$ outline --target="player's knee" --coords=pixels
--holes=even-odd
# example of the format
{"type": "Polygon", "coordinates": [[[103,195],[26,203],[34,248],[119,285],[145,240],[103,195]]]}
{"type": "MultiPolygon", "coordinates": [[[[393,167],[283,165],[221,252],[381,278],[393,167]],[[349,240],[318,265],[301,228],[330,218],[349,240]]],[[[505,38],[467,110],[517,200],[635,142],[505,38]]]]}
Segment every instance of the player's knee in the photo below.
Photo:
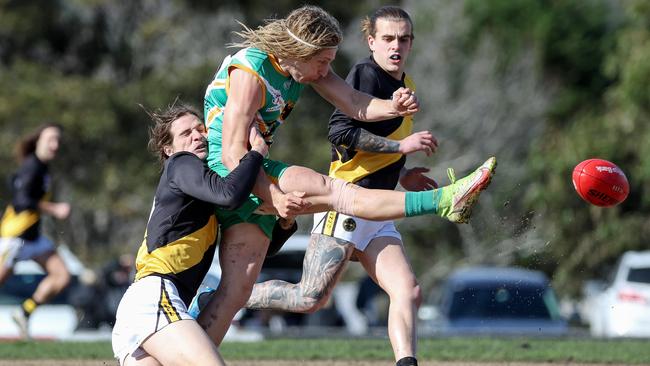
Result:
{"type": "Polygon", "coordinates": [[[66,270],[61,270],[63,271],[58,271],[55,273],[48,274],[53,278],[55,285],[56,291],[60,291],[69,285],[70,281],[71,281],[71,277],[70,273],[66,270]]]}
{"type": "Polygon", "coordinates": [[[318,289],[314,291],[303,297],[303,313],[311,314],[325,307],[329,300],[329,292],[325,289],[318,289]]]}
{"type": "Polygon", "coordinates": [[[405,306],[413,306],[419,307],[422,301],[422,292],[420,287],[418,283],[414,281],[408,281],[408,282],[396,288],[396,291],[388,291],[392,302],[397,302],[402,304],[405,306]]]}
{"type": "Polygon", "coordinates": [[[330,186],[329,191],[330,192],[329,201],[333,211],[353,216],[355,215],[354,208],[356,193],[359,187],[353,184],[337,178],[330,178],[329,185],[330,186]]]}
{"type": "Polygon", "coordinates": [[[404,288],[405,290],[404,297],[411,303],[416,305],[418,307],[422,300],[422,295],[420,285],[416,282],[414,282],[404,288]]]}

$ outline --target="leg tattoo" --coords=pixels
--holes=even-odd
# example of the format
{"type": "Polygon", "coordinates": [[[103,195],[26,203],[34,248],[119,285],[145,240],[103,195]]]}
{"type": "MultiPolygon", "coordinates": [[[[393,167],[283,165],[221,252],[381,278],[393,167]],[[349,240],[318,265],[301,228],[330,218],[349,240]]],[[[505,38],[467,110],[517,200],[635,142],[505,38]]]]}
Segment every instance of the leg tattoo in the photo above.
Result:
{"type": "Polygon", "coordinates": [[[273,280],[255,285],[251,296],[246,304],[246,308],[257,309],[273,309],[297,312],[312,312],[318,310],[328,299],[354,249],[353,245],[349,242],[320,234],[313,234],[303,262],[303,274],[300,282],[296,284],[278,280],[273,280]]]}

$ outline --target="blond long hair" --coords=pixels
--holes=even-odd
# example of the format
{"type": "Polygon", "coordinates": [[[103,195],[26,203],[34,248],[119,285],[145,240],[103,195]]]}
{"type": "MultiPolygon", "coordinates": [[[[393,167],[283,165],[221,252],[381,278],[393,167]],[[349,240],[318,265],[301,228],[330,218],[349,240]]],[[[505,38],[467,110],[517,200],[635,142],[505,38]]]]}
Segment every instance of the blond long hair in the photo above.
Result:
{"type": "Polygon", "coordinates": [[[324,49],[331,48],[337,48],[342,40],[342,34],[339,23],[336,19],[320,7],[314,6],[304,6],[294,10],[287,16],[281,19],[267,19],[263,25],[254,30],[241,23],[243,31],[234,33],[244,40],[241,42],[228,44],[232,47],[252,47],[260,49],[279,58],[294,59],[306,61],[324,49]]]}

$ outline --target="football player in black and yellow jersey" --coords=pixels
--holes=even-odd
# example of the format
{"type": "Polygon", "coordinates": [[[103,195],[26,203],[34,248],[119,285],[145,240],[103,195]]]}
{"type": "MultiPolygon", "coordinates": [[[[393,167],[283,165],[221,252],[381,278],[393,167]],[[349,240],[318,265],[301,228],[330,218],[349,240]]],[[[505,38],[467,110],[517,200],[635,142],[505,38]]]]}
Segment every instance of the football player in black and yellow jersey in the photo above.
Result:
{"type": "Polygon", "coordinates": [[[47,214],[59,219],[66,219],[70,212],[70,205],[65,202],[52,202],[50,188],[51,179],[49,174],[48,163],[55,158],[59,148],[62,128],[55,124],[47,124],[40,127],[35,133],[24,138],[17,146],[17,155],[21,163],[19,170],[11,177],[11,187],[12,199],[5,211],[0,224],[0,285],[13,274],[13,266],[19,261],[31,259],[40,265],[47,274],[37,287],[34,293],[22,303],[22,308],[13,313],[12,317],[18,326],[23,337],[28,337],[28,319],[37,306],[46,302],[62,291],[70,282],[70,274],[63,261],[56,251],[54,244],[40,232],[40,224],[41,214],[47,214]]]}
{"type": "Polygon", "coordinates": [[[163,167],[143,241],[136,257],[136,278],[123,297],[118,308],[112,339],[114,353],[121,365],[151,365],[164,364],[225,365],[216,347],[196,321],[187,314],[187,309],[212,261],[217,241],[218,225],[215,215],[215,206],[234,209],[241,205],[250,193],[267,150],[266,143],[256,130],[252,129],[250,137],[251,149],[229,175],[221,177],[208,168],[205,162],[207,148],[205,128],[197,112],[187,106],[176,105],[161,113],[150,113],[156,125],[151,130],[150,148],[158,155],[163,167]]]}

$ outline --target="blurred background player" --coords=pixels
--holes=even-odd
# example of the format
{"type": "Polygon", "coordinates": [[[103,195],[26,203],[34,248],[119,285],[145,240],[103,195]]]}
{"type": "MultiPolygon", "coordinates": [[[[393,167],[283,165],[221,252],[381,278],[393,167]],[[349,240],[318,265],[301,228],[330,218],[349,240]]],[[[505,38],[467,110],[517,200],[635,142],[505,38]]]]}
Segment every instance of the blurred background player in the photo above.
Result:
{"type": "Polygon", "coordinates": [[[38,306],[48,301],[61,292],[70,283],[70,274],[52,241],[41,234],[40,228],[41,214],[50,215],[57,219],[66,219],[70,212],[70,205],[65,202],[51,202],[51,180],[48,165],[56,156],[60,146],[62,129],[58,124],[44,124],[34,133],[23,138],[16,146],[16,153],[20,166],[11,179],[10,188],[12,199],[5,211],[0,224],[0,286],[12,275],[14,266],[18,261],[33,260],[42,267],[47,274],[38,285],[34,293],[22,303],[21,308],[13,313],[12,317],[18,326],[22,337],[28,338],[28,321],[31,315],[38,306]]]}

